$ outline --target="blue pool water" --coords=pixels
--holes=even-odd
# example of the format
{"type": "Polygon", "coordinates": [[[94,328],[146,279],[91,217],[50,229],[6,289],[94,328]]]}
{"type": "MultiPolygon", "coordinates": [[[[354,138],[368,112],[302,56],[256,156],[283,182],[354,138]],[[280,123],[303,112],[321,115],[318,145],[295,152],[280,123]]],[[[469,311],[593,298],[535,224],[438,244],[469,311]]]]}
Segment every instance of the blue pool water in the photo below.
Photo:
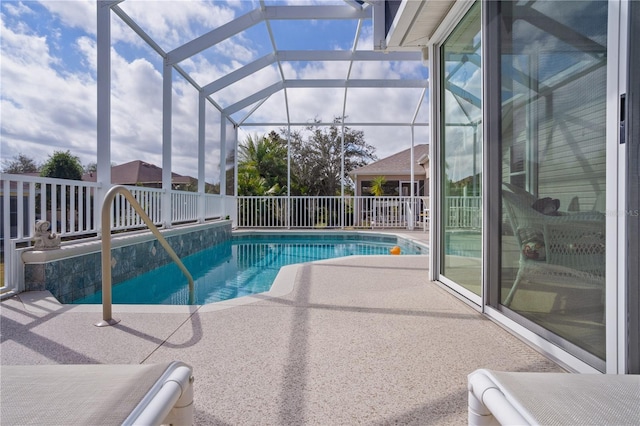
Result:
{"type": "MultiPolygon", "coordinates": [[[[183,262],[192,275],[194,282],[196,304],[205,304],[268,291],[281,267],[292,264],[353,255],[378,255],[389,254],[389,250],[396,245],[401,247],[402,254],[423,254],[421,247],[392,237],[377,237],[357,236],[346,238],[323,236],[252,236],[235,237],[228,241],[184,258],[183,262]]],[[[188,281],[177,266],[172,263],[121,283],[114,285],[112,290],[113,304],[157,304],[188,305],[188,281]]],[[[77,304],[93,304],[102,302],[102,291],[74,301],[77,304]]]]}

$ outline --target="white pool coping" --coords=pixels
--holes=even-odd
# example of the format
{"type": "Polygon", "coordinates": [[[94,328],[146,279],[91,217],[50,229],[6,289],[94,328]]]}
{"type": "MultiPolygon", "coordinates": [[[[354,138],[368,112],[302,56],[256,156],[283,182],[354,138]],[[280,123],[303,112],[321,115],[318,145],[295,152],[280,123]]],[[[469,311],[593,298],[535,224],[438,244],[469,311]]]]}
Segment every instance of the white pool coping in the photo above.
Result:
{"type": "MultiPolygon", "coordinates": [[[[305,263],[282,266],[269,291],[226,300],[198,305],[134,304],[112,304],[113,315],[120,313],[185,313],[192,314],[196,312],[212,312],[253,303],[270,298],[277,298],[289,294],[294,288],[298,271],[305,263]]],[[[31,291],[17,294],[28,312],[42,313],[54,311],[84,313],[102,313],[102,304],[62,304],[48,291],[31,291]]],[[[349,231],[334,231],[338,236],[347,233],[357,235],[375,235],[395,237],[403,239],[428,251],[430,247],[423,242],[408,235],[397,232],[358,231],[347,230],[349,231]]],[[[276,234],[276,231],[252,230],[232,231],[236,235],[262,235],[276,234]]],[[[288,234],[297,235],[321,233],[326,235],[333,233],[329,231],[286,231],[278,230],[277,235],[288,234]]],[[[309,263],[318,263],[329,262],[337,258],[315,261],[309,263]]],[[[364,255],[349,256],[349,258],[371,257],[364,255]]],[[[422,257],[429,253],[417,255],[402,255],[422,257]]]]}

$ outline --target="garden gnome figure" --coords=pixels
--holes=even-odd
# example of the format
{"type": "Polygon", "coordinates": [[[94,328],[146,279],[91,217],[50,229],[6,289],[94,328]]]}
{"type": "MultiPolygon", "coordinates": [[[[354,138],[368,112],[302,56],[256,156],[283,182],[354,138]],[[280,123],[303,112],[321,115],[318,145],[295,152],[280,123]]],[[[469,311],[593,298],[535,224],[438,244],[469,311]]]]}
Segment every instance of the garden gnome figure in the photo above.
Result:
{"type": "Polygon", "coordinates": [[[40,220],[35,222],[34,239],[33,237],[34,245],[34,250],[44,250],[55,249],[60,248],[61,242],[61,236],[50,232],[50,222],[45,220],[40,220]]]}

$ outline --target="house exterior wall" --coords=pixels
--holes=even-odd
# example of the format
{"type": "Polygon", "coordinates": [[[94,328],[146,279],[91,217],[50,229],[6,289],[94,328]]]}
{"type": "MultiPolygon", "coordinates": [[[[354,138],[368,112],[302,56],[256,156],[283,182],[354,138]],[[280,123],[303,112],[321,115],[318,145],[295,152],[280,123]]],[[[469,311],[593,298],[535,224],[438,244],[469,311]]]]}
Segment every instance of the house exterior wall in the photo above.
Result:
{"type": "Polygon", "coordinates": [[[562,110],[567,119],[559,121],[550,113],[547,119],[538,123],[538,133],[535,150],[533,154],[527,152],[527,143],[528,131],[526,127],[528,110],[526,103],[513,110],[512,119],[512,133],[516,135],[513,145],[503,144],[503,177],[511,176],[511,182],[523,187],[528,187],[540,197],[548,196],[559,199],[561,208],[566,211],[573,202],[572,211],[585,211],[603,207],[605,190],[604,185],[606,174],[606,157],[603,150],[598,148],[598,141],[604,140],[606,131],[605,112],[605,104],[595,101],[604,96],[605,86],[592,84],[591,80],[603,80],[606,70],[602,68],[555,91],[553,97],[543,103],[551,110],[562,110]],[[584,92],[587,86],[593,101],[572,102],[571,93],[584,92]],[[588,123],[588,131],[585,127],[584,123],[588,123]],[[579,121],[570,118],[580,117],[579,121]],[[580,161],[567,161],[576,158],[580,161]]]}

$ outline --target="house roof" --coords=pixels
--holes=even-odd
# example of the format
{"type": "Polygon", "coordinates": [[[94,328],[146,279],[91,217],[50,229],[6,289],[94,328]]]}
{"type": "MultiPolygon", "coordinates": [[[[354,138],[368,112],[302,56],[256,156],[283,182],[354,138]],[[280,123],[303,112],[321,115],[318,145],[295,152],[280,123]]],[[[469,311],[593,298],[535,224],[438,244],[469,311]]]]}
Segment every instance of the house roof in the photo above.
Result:
{"type": "MultiPolygon", "coordinates": [[[[111,179],[113,184],[134,185],[139,184],[146,185],[162,183],[162,168],[150,163],[139,160],[135,160],[130,162],[111,167],[111,179]]],[[[172,184],[187,184],[191,182],[193,178],[172,172],[172,184]]],[[[96,181],[96,176],[92,173],[86,173],[82,179],[86,181],[96,181]]]]}
{"type": "MultiPolygon", "coordinates": [[[[410,148],[362,167],[354,170],[349,173],[352,177],[365,175],[366,176],[391,175],[410,175],[411,169],[410,158],[411,160],[410,148]]],[[[414,158],[417,164],[424,164],[428,163],[429,148],[429,144],[414,145],[414,158]]],[[[427,172],[421,168],[414,168],[414,175],[423,175],[427,172]]]]}

